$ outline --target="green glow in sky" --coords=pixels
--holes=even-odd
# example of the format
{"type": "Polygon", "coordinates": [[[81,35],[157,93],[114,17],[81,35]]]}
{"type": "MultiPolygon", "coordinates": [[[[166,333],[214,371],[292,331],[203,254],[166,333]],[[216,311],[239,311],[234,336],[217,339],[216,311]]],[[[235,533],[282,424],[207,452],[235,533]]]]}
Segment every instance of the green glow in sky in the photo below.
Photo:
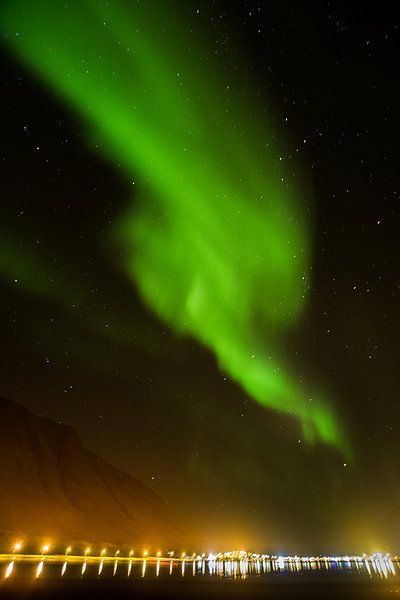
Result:
{"type": "Polygon", "coordinates": [[[81,116],[89,143],[122,168],[133,183],[133,200],[114,225],[112,239],[124,250],[124,266],[148,307],[177,333],[194,337],[214,353],[221,368],[262,406],[299,418],[306,442],[322,441],[342,448],[343,442],[331,404],[310,396],[283,362],[288,329],[297,322],[305,305],[310,267],[310,233],[305,213],[306,199],[293,175],[289,159],[277,142],[277,130],[240,68],[236,71],[227,64],[217,62],[212,45],[181,25],[173,8],[164,9],[164,2],[131,3],[88,1],[73,3],[28,0],[1,3],[1,18],[7,32],[6,41],[16,54],[81,116]]]}

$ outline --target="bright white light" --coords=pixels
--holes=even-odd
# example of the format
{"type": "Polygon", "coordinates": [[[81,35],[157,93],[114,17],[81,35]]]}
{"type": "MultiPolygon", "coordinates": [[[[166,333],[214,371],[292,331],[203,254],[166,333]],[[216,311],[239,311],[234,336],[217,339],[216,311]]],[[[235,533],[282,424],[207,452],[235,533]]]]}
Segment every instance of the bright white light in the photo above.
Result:
{"type": "Polygon", "coordinates": [[[14,565],[14,561],[11,561],[7,568],[5,575],[5,577],[6,579],[10,577],[13,570],[14,565]]]}
{"type": "Polygon", "coordinates": [[[39,578],[42,572],[43,568],[44,561],[42,560],[38,565],[36,572],[36,578],[39,578]]]}

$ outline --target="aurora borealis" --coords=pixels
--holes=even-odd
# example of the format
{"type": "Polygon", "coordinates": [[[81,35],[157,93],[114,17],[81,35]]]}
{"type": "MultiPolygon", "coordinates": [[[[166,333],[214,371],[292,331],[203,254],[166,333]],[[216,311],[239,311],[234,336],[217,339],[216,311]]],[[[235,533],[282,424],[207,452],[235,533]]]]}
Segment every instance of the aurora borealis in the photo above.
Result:
{"type": "Polygon", "coordinates": [[[132,178],[138,176],[141,187],[133,211],[122,218],[120,237],[126,240],[127,252],[126,266],[148,306],[178,333],[191,334],[216,353],[219,365],[259,403],[300,418],[307,442],[317,439],[340,447],[340,434],[331,408],[311,398],[282,366],[280,359],[282,332],[298,317],[305,301],[309,270],[309,229],[296,194],[296,184],[281,165],[273,129],[249,92],[245,102],[255,105],[250,117],[240,112],[240,103],[233,99],[228,110],[224,109],[232,78],[234,90],[244,88],[244,83],[230,72],[220,74],[215,60],[204,69],[197,67],[197,53],[178,53],[169,40],[185,40],[182,29],[170,13],[168,35],[161,28],[164,18],[152,19],[154,8],[151,2],[132,8],[122,4],[83,3],[67,8],[58,3],[44,2],[39,5],[30,2],[12,5],[2,13],[13,49],[71,102],[88,122],[91,140],[112,160],[117,160],[132,178]]]}
{"type": "MultiPolygon", "coordinates": [[[[384,345],[373,307],[366,311],[339,289],[372,294],[375,272],[392,273],[390,245],[378,238],[375,256],[369,243],[381,218],[379,204],[362,204],[365,171],[376,159],[364,155],[366,145],[354,148],[360,174],[348,166],[354,153],[349,149],[344,167],[341,144],[332,148],[352,126],[334,121],[336,111],[359,121],[356,132],[372,129],[368,109],[346,108],[320,72],[333,67],[304,50],[314,77],[301,76],[294,46],[301,41],[305,17],[300,9],[263,9],[257,2],[235,8],[202,3],[97,1],[71,2],[2,2],[0,14],[4,52],[14,72],[22,73],[36,97],[32,111],[38,138],[27,151],[35,155],[22,180],[9,178],[6,206],[25,205],[15,218],[9,208],[1,226],[1,283],[18,306],[35,305],[34,319],[25,307],[27,323],[11,336],[14,340],[32,336],[39,349],[37,355],[25,346],[23,364],[55,365],[53,375],[42,374],[37,383],[38,406],[82,425],[97,448],[105,441],[110,457],[121,454],[124,467],[136,470],[168,495],[173,484],[163,483],[179,446],[187,447],[174,477],[196,495],[196,481],[209,489],[200,501],[209,509],[214,493],[222,510],[239,482],[243,489],[227,511],[231,520],[247,491],[273,531],[276,506],[294,507],[302,529],[318,518],[324,527],[340,505],[351,503],[368,480],[366,455],[377,457],[386,444],[379,434],[364,435],[364,423],[375,423],[375,399],[386,384],[385,398],[394,396],[383,356],[377,371],[364,355],[374,357],[384,345]],[[112,405],[126,415],[125,443],[117,425],[112,425],[116,447],[92,426],[87,401],[96,414],[113,422],[112,405]],[[61,123],[73,151],[51,157],[58,138],[53,123],[61,123]],[[371,233],[366,241],[351,229],[364,210],[374,215],[362,226],[371,233]],[[78,394],[69,408],[56,408],[65,400],[49,400],[60,379],[63,398],[78,394]],[[34,163],[43,151],[54,167],[49,176],[34,163]],[[239,23],[259,21],[250,35],[239,23]],[[374,450],[364,450],[368,437],[375,440],[374,450]],[[131,457],[129,420],[136,449],[131,457]],[[161,449],[152,468],[152,446],[161,449]],[[293,38],[284,32],[286,19],[291,23],[293,38]],[[355,349],[349,360],[346,345],[355,349]]],[[[376,465],[380,489],[399,490],[393,450],[387,479],[376,465]]],[[[396,418],[390,401],[382,420],[386,434],[396,418]]],[[[316,47],[326,48],[311,22],[307,29],[316,47]]],[[[30,101],[15,85],[23,106],[17,115],[25,115],[30,101]]],[[[385,306],[387,286],[382,289],[381,306],[385,306]]],[[[16,393],[29,402],[29,391],[16,393]]],[[[355,53],[354,65],[365,64],[355,53]]]]}

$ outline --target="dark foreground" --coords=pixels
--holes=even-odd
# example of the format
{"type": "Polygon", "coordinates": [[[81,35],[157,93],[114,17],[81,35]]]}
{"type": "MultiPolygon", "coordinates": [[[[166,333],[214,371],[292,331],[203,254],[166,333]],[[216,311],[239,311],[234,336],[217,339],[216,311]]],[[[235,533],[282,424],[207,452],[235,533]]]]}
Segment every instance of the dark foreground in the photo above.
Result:
{"type": "Polygon", "coordinates": [[[2,581],[0,585],[0,597],[10,599],[46,599],[61,598],[65,599],[88,598],[119,600],[124,599],[147,600],[154,599],[168,600],[237,599],[304,599],[342,599],[379,600],[400,597],[400,582],[396,577],[389,581],[357,581],[346,578],[339,580],[296,578],[289,577],[270,580],[266,578],[230,581],[226,580],[166,580],[150,581],[98,580],[44,580],[28,581],[24,580],[2,581]]]}

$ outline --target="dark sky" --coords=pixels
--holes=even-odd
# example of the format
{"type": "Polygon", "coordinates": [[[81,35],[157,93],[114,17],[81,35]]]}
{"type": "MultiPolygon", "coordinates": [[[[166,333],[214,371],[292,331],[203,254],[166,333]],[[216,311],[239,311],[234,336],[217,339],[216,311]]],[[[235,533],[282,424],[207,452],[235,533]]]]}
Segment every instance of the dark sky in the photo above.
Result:
{"type": "Polygon", "coordinates": [[[119,256],[103,241],[133,192],[125,171],[88,147],[82,120],[70,104],[49,89],[4,46],[2,50],[2,122],[0,229],[1,394],[25,405],[36,412],[75,427],[86,446],[137,477],[163,496],[177,513],[203,531],[210,550],[219,544],[283,551],[365,551],[392,548],[400,532],[399,302],[400,298],[399,129],[400,88],[398,83],[399,11],[395,4],[383,2],[370,9],[357,3],[311,2],[182,2],[181,19],[210,41],[199,60],[206,62],[213,53],[240,57],[237,68],[246,72],[260,96],[272,99],[274,121],[290,123],[289,146],[302,148],[294,168],[307,181],[314,200],[311,289],[303,316],[287,338],[285,349],[302,377],[316,380],[331,397],[353,451],[350,458],[322,444],[311,447],[299,442],[298,422],[258,405],[218,367],[214,355],[193,339],[176,335],[147,308],[120,268],[119,256]],[[52,278],[64,282],[62,299],[51,287],[52,278]],[[24,286],[9,268],[12,263],[24,277],[24,286]]]}

